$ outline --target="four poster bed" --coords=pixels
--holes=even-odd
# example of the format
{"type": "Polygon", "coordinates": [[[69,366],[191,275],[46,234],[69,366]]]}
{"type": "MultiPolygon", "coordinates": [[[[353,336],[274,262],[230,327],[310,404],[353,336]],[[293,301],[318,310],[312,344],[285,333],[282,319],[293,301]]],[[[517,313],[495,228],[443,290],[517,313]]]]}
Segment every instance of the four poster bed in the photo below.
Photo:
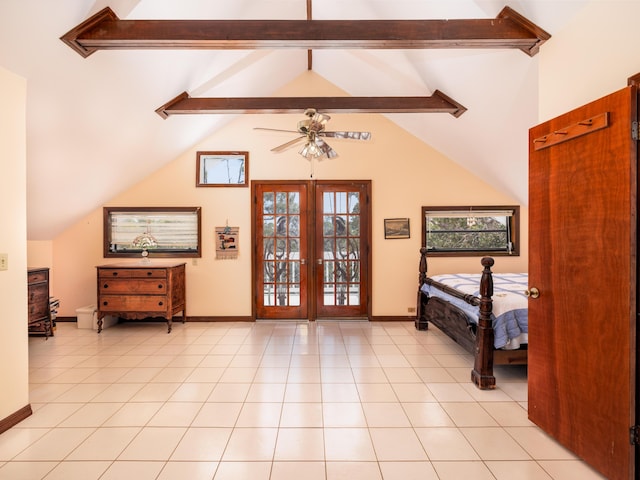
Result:
{"type": "Polygon", "coordinates": [[[527,288],[527,274],[493,274],[491,268],[495,260],[489,256],[481,259],[483,270],[481,274],[469,274],[439,275],[432,278],[427,276],[427,249],[422,246],[419,267],[419,284],[417,300],[416,330],[426,330],[430,322],[474,356],[474,367],[471,373],[471,380],[481,389],[490,389],[495,387],[493,364],[527,364],[527,337],[528,329],[527,299],[525,292],[527,288]]]}

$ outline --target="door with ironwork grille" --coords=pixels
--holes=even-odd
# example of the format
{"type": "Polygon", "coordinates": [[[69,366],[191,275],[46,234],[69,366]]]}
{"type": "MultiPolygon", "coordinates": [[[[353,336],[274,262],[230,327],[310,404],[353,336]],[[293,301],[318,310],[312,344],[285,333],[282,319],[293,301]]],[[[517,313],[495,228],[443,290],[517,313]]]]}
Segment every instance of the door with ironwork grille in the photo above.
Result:
{"type": "Polygon", "coordinates": [[[370,217],[370,182],[310,181],[295,181],[283,182],[266,181],[252,183],[254,236],[254,283],[255,317],[261,319],[365,318],[370,316],[370,217]]]}
{"type": "Polygon", "coordinates": [[[315,254],[316,313],[318,318],[347,317],[368,317],[369,281],[369,182],[349,182],[316,183],[315,205],[316,213],[314,250],[315,254]]]}

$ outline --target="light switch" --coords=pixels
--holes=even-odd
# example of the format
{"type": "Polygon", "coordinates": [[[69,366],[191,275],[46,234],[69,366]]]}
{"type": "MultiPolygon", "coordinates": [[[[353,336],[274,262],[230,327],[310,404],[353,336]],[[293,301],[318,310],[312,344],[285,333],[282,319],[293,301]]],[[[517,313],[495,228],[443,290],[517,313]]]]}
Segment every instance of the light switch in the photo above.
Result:
{"type": "Polygon", "coordinates": [[[8,254],[6,253],[0,253],[0,271],[7,270],[8,268],[8,254]]]}

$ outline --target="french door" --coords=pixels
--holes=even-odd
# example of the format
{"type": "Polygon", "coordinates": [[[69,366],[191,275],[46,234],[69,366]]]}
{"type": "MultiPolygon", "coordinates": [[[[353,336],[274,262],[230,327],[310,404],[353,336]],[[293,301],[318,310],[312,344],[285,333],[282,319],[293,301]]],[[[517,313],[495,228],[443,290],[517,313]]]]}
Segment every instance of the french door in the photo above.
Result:
{"type": "Polygon", "coordinates": [[[371,306],[370,295],[371,234],[370,219],[370,181],[305,181],[261,182],[252,182],[253,207],[252,211],[253,233],[253,278],[254,318],[262,319],[369,318],[371,306]]]}

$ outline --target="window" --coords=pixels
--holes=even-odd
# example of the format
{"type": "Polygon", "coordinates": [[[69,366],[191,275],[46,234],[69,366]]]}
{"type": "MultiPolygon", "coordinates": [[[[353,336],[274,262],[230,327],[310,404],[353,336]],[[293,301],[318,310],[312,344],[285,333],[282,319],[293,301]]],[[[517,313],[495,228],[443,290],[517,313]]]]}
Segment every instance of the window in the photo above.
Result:
{"type": "Polygon", "coordinates": [[[519,206],[486,206],[456,207],[422,207],[422,219],[423,223],[422,234],[422,245],[426,247],[429,255],[452,256],[519,255],[519,206]]]}
{"type": "Polygon", "coordinates": [[[147,251],[150,257],[201,257],[201,207],[107,207],[103,208],[104,257],[140,257],[143,251],[147,251]]]}

